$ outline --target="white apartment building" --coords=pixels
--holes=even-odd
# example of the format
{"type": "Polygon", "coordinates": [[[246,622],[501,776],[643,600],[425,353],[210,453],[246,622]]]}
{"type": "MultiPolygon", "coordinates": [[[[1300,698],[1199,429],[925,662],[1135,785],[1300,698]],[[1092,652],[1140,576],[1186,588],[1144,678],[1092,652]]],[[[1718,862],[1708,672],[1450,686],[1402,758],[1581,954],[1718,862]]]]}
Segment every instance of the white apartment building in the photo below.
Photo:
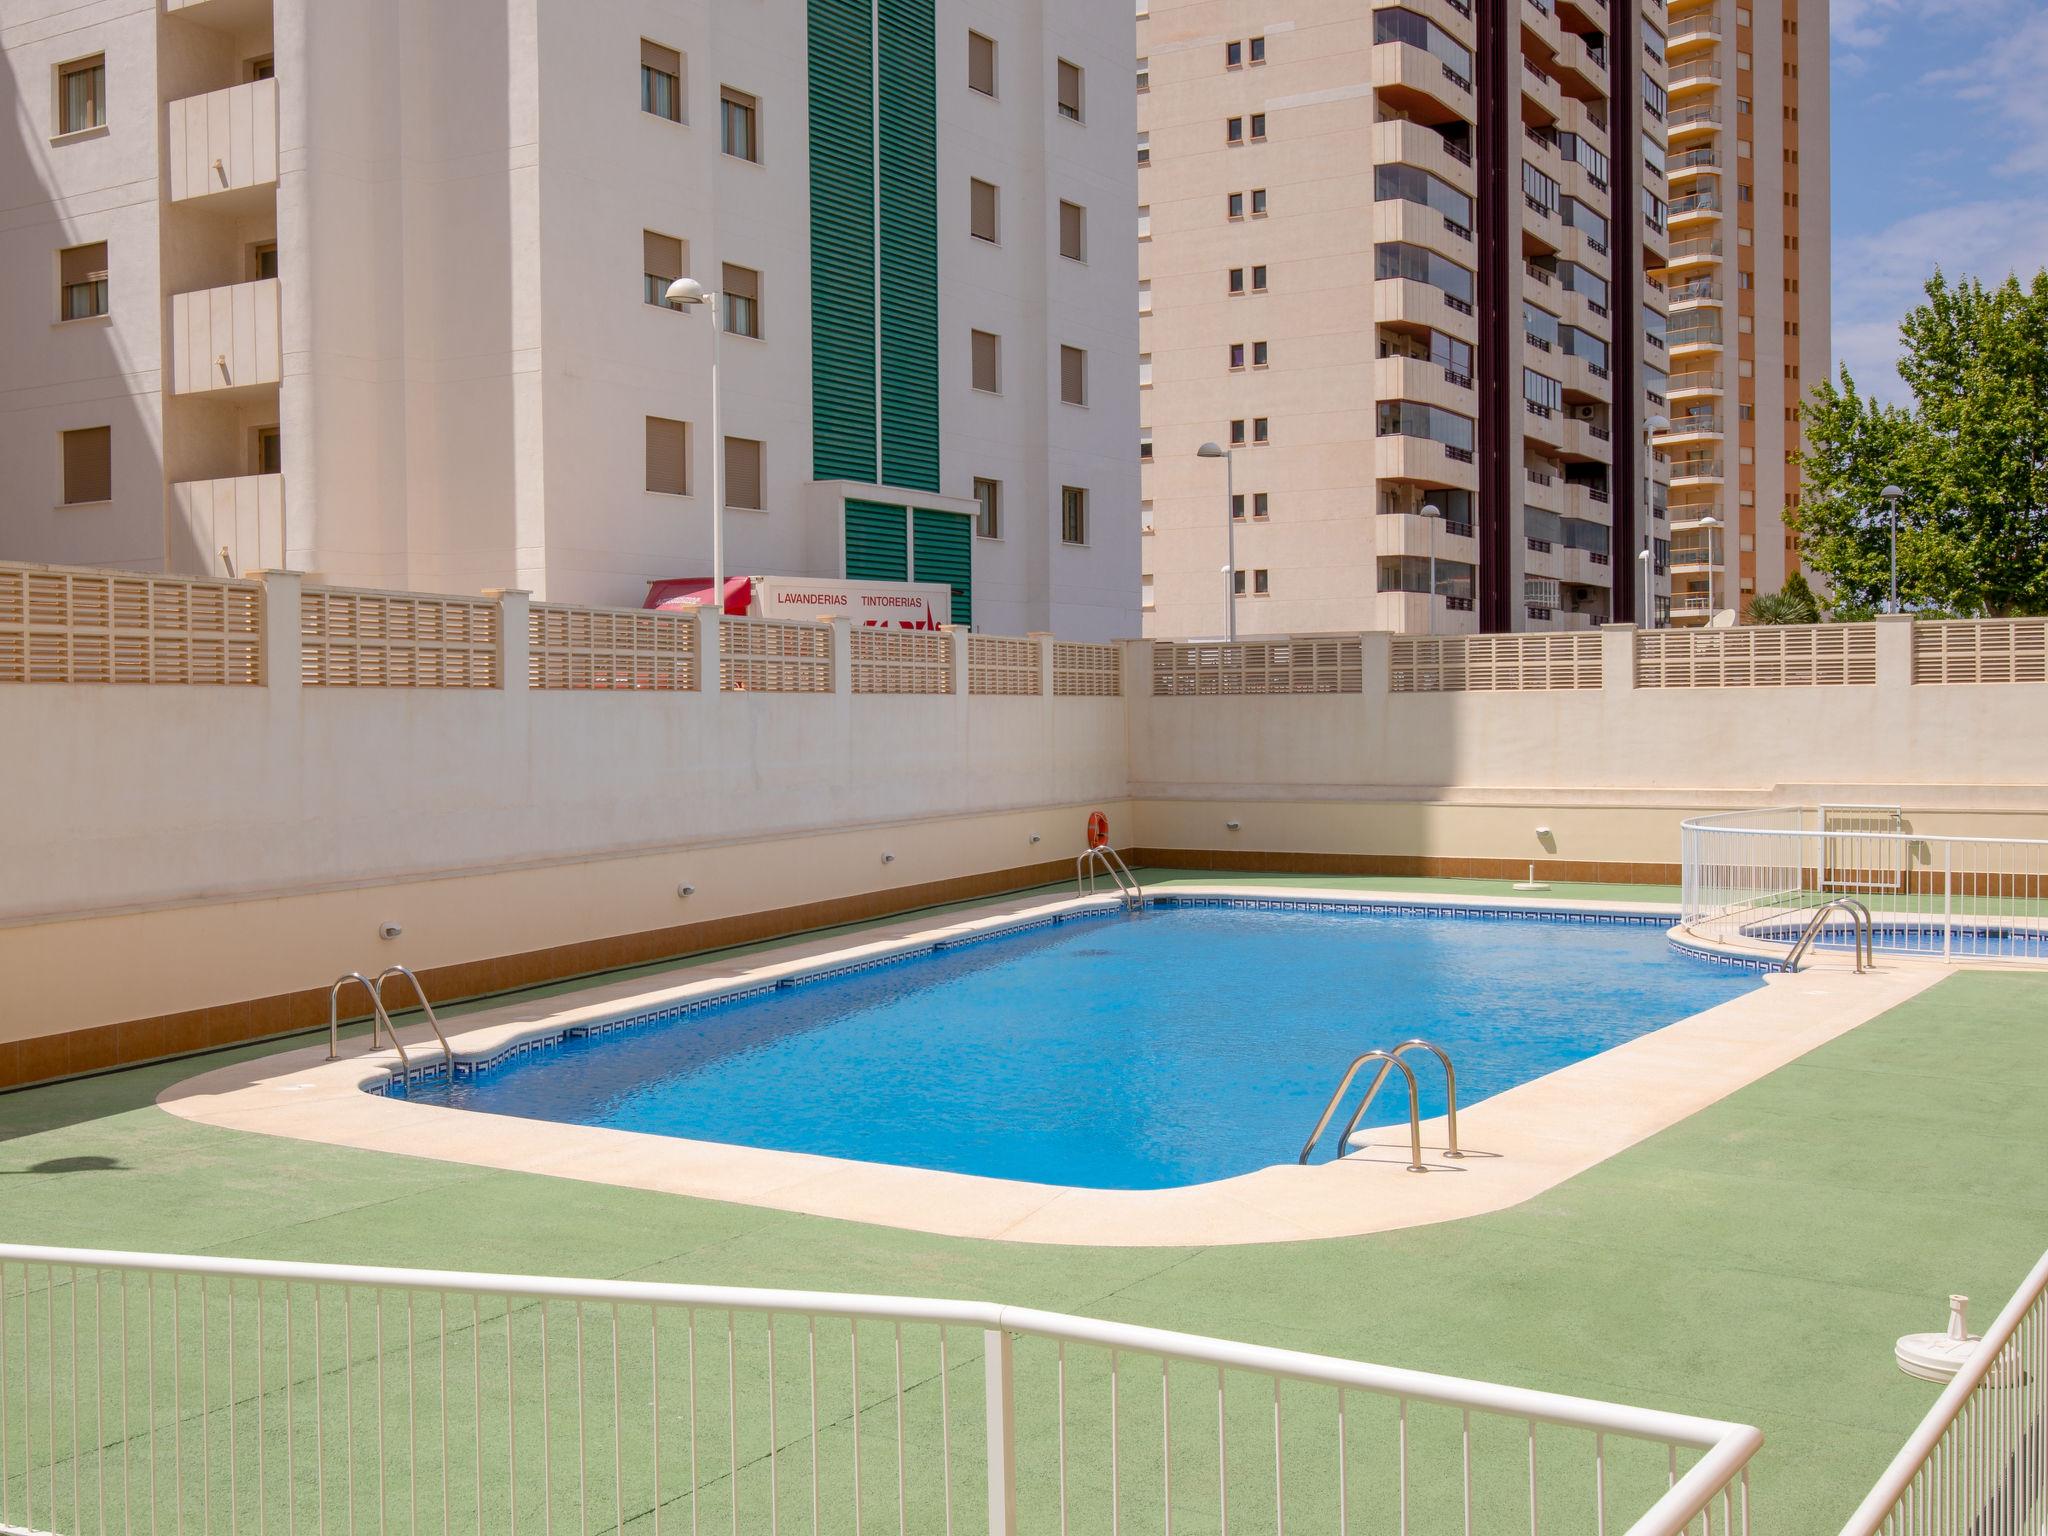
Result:
{"type": "Polygon", "coordinates": [[[1666,586],[1666,474],[1650,433],[1664,409],[1665,229],[1663,0],[1311,0],[1278,10],[1265,0],[1142,0],[1139,23],[1141,414],[1146,441],[1143,578],[1146,633],[1172,636],[1376,629],[1415,633],[1586,628],[1611,619],[1654,619],[1666,586]],[[1228,449],[1229,465],[1198,455],[1205,442],[1228,449]]]}
{"type": "Polygon", "coordinates": [[[0,174],[0,558],[213,573],[285,566],[337,583],[422,591],[521,587],[553,600],[637,605],[651,580],[710,571],[712,454],[723,453],[728,572],[947,580],[959,619],[985,629],[1103,638],[1137,630],[1136,320],[1129,14],[1088,0],[349,0],[0,0],[0,57],[14,102],[0,174]],[[720,294],[719,429],[712,428],[712,318],[661,301],[680,274],[720,294]]]}

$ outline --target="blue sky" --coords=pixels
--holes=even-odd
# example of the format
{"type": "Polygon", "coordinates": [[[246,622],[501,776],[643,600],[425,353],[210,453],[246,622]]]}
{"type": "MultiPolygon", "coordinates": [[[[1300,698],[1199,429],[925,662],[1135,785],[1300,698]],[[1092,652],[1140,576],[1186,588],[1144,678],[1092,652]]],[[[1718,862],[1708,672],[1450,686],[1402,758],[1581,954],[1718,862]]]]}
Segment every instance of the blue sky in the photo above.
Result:
{"type": "Polygon", "coordinates": [[[2048,0],[1833,0],[1833,336],[1837,357],[1848,364],[1860,385],[1895,399],[1903,393],[1891,365],[1897,350],[1897,324],[1934,268],[1998,281],[2016,268],[2028,276],[2048,263],[2048,0]]]}

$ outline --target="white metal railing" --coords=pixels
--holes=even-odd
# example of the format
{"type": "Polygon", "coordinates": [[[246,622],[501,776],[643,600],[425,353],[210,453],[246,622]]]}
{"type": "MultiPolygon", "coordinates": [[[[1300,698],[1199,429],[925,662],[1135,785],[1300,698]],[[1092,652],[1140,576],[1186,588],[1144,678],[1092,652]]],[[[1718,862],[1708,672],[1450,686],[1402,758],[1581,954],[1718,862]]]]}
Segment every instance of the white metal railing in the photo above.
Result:
{"type": "Polygon", "coordinates": [[[1153,690],[1154,696],[1352,694],[1363,692],[1362,640],[1357,635],[1226,642],[1153,642],[1153,690]]]}
{"type": "Polygon", "coordinates": [[[805,693],[833,693],[831,624],[808,620],[786,621],[727,617],[720,620],[721,687],[726,691],[805,693]]]}
{"type": "Polygon", "coordinates": [[[500,660],[499,603],[490,599],[306,586],[300,594],[301,680],[302,686],[351,687],[497,688],[500,660]]]}
{"type": "Polygon", "coordinates": [[[257,582],[205,580],[24,565],[0,565],[0,684],[52,683],[257,686],[264,683],[262,629],[264,590],[257,582]]]}
{"type": "Polygon", "coordinates": [[[535,689],[574,691],[693,691],[698,687],[697,622],[695,614],[535,603],[529,608],[528,629],[529,651],[528,686],[535,689]]]}
{"type": "Polygon", "coordinates": [[[1843,1530],[1843,1536],[2033,1536],[2048,1530],[2048,1254],[2044,1254],[1843,1530]]]}
{"type": "Polygon", "coordinates": [[[861,626],[854,626],[850,632],[851,687],[854,694],[895,694],[944,695],[953,692],[953,640],[950,633],[861,626]]]}
{"type": "Polygon", "coordinates": [[[1398,693],[1490,691],[1538,691],[1598,689],[1602,686],[1601,637],[1590,633],[1396,637],[1391,642],[1390,691],[1398,693]]]}
{"type": "MultiPolygon", "coordinates": [[[[1687,820],[1682,827],[1681,926],[1706,941],[1792,946],[1808,913],[1841,892],[1854,892],[1873,912],[1875,950],[1947,962],[2048,964],[2048,840],[1931,836],[1911,832],[1896,807],[1827,806],[1735,812],[1687,820]]],[[[1842,923],[1822,934],[1824,948],[1847,948],[1849,929],[1842,923]]]]}
{"type": "Polygon", "coordinates": [[[53,1531],[417,1529],[470,1532],[674,1530],[967,1532],[1118,1530],[1126,1518],[1173,1528],[1360,1532],[1561,1530],[1653,1536],[1749,1530],[1747,1466],[1763,1437],[1748,1426],[1185,1334],[980,1302],[355,1267],[0,1245],[0,1527],[53,1531]]]}
{"type": "Polygon", "coordinates": [[[988,696],[1039,696],[1042,691],[1042,664],[1040,644],[1036,639],[971,634],[968,638],[968,690],[970,694],[988,696]]]}
{"type": "Polygon", "coordinates": [[[1122,665],[1120,648],[1114,644],[1081,642],[1055,642],[1053,648],[1053,691],[1056,696],[1120,697],[1122,692],[1122,665]]]}

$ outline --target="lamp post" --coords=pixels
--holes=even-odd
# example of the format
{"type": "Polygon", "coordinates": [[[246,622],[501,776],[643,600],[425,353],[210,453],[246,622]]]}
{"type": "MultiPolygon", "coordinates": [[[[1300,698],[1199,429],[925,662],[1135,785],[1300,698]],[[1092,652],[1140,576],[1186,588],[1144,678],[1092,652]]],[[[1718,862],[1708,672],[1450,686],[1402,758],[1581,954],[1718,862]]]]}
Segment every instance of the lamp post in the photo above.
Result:
{"type": "Polygon", "coordinates": [[[1889,507],[1890,535],[1890,592],[1888,612],[1899,613],[1897,546],[1899,505],[1905,493],[1895,484],[1887,484],[1879,494],[1889,507]]]}
{"type": "Polygon", "coordinates": [[[1210,440],[1199,447],[1197,456],[1206,459],[1222,458],[1226,469],[1226,562],[1224,569],[1225,639],[1231,642],[1236,640],[1234,534],[1234,460],[1232,451],[1210,440]]]}
{"type": "MultiPolygon", "coordinates": [[[[1639,602],[1639,624],[1644,629],[1655,629],[1653,579],[1653,530],[1649,525],[1654,519],[1646,515],[1643,547],[1638,557],[1642,565],[1641,595],[1639,602]]],[[[1643,465],[1643,477],[1646,487],[1650,482],[1649,467],[1655,451],[1653,439],[1658,432],[1670,431],[1671,423],[1664,415],[1653,415],[1644,422],[1645,459],[1643,465]]]]}
{"type": "Polygon", "coordinates": [[[725,573],[723,529],[723,445],[721,433],[718,371],[719,341],[722,319],[719,295],[708,291],[695,278],[683,277],[671,283],[665,294],[670,305],[703,305],[711,318],[710,410],[711,462],[713,601],[715,613],[723,614],[725,602],[725,573]]]}
{"type": "MultiPolygon", "coordinates": [[[[1429,631],[1433,632],[1435,625],[1435,615],[1438,590],[1438,578],[1435,545],[1436,530],[1430,527],[1426,535],[1429,547],[1429,566],[1430,572],[1427,610],[1429,631]]],[[[1442,510],[1434,502],[1425,502],[1419,510],[1424,519],[1435,519],[1442,521],[1444,517],[1442,510]]]]}

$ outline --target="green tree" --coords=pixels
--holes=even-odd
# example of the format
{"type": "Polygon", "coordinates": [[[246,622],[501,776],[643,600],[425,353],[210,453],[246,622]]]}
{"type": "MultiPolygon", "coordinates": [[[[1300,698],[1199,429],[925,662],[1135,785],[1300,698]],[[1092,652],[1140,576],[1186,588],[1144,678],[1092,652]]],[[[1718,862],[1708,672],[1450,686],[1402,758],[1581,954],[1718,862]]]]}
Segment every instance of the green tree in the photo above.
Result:
{"type": "Polygon", "coordinates": [[[1821,615],[1820,603],[1802,573],[1796,570],[1789,574],[1782,589],[1777,594],[1760,594],[1750,599],[1748,623],[1761,625],[1801,625],[1818,623],[1821,615]]]}
{"type": "Polygon", "coordinates": [[[1908,609],[1998,615],[2048,612],[2048,269],[2026,284],[2013,277],[1993,289],[1972,278],[1951,285],[1939,271],[1925,287],[1926,300],[1902,322],[1900,375],[1914,398],[1911,408],[1886,405],[1861,393],[1847,369],[1812,392],[1805,408],[1802,503],[1790,517],[1806,565],[1828,580],[1833,614],[1842,618],[1883,608],[1890,588],[1890,518],[1880,493],[1889,484],[1905,491],[1898,515],[1899,598],[1908,609]]]}

